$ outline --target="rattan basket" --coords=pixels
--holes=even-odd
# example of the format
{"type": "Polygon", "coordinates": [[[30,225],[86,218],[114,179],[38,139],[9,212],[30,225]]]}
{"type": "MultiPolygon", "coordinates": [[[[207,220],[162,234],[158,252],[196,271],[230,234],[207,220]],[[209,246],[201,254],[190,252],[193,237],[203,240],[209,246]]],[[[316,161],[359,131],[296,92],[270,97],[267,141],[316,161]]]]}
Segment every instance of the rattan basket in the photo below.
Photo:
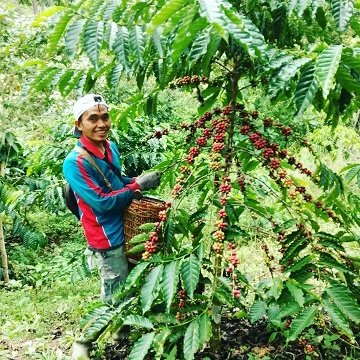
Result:
{"type": "Polygon", "coordinates": [[[148,197],[144,197],[139,200],[133,200],[129,206],[125,209],[123,218],[124,224],[125,246],[126,251],[129,262],[136,263],[141,259],[142,252],[132,253],[127,253],[134,245],[128,242],[136,235],[144,231],[139,229],[139,226],[146,223],[156,222],[160,221],[158,216],[159,212],[166,209],[165,203],[164,201],[148,197]]]}

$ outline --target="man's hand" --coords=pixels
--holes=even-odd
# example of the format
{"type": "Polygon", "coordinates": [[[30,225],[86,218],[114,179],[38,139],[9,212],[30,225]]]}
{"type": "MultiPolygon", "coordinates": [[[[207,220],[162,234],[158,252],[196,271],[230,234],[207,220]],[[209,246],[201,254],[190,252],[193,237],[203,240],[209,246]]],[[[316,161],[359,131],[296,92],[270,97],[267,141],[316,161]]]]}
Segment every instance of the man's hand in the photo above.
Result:
{"type": "Polygon", "coordinates": [[[160,183],[160,178],[161,176],[159,172],[155,171],[156,172],[152,172],[143,174],[136,178],[136,182],[139,184],[141,191],[143,191],[156,188],[160,183]]]}

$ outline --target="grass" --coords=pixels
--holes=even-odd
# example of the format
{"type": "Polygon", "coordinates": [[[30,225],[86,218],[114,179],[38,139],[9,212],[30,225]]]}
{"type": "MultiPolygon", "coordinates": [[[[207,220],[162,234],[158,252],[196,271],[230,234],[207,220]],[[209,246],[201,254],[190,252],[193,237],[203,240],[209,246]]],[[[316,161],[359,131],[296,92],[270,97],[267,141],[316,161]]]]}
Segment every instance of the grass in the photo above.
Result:
{"type": "Polygon", "coordinates": [[[71,345],[78,330],[78,323],[85,312],[90,303],[99,298],[100,282],[96,272],[92,273],[84,277],[84,273],[80,273],[82,258],[81,254],[85,247],[84,242],[76,242],[71,241],[60,244],[61,246],[53,244],[44,250],[32,251],[14,245],[9,253],[9,257],[12,262],[12,267],[16,269],[15,278],[9,284],[3,287],[0,293],[0,358],[21,360],[34,359],[68,359],[71,345]],[[24,263],[16,263],[25,257],[28,261],[24,263]]]}

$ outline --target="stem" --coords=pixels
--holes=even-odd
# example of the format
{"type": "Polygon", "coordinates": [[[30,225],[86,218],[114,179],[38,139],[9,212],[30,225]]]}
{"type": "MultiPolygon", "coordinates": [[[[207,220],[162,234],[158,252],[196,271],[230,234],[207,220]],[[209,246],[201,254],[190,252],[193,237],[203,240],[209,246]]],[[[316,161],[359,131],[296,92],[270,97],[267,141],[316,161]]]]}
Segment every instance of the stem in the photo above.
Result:
{"type": "MultiPolygon", "coordinates": [[[[211,322],[212,326],[212,336],[209,343],[211,349],[215,354],[219,354],[221,347],[221,329],[220,331],[221,323],[221,304],[217,300],[217,299],[213,297],[211,322]]],[[[222,264],[221,257],[218,253],[215,256],[214,272],[213,293],[214,294],[219,286],[219,282],[218,278],[222,275],[222,264]]]]}

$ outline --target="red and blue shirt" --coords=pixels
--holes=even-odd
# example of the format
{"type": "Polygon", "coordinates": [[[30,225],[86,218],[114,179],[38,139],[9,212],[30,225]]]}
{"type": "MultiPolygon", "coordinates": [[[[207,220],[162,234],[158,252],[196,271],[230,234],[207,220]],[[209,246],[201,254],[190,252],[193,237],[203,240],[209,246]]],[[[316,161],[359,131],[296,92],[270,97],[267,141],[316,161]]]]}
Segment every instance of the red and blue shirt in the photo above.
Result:
{"type": "Polygon", "coordinates": [[[123,221],[122,217],[124,209],[128,206],[133,198],[134,191],[140,189],[139,185],[135,182],[135,178],[119,177],[116,173],[121,174],[120,154],[115,144],[109,141],[104,142],[105,150],[105,155],[82,136],[78,141],[77,145],[86,149],[95,162],[99,167],[109,182],[114,190],[111,191],[98,171],[89,161],[80,154],[74,150],[69,153],[63,164],[63,171],[66,179],[73,190],[78,203],[80,215],[80,219],[89,248],[96,251],[103,251],[118,247],[124,243],[124,236],[123,221]]]}

